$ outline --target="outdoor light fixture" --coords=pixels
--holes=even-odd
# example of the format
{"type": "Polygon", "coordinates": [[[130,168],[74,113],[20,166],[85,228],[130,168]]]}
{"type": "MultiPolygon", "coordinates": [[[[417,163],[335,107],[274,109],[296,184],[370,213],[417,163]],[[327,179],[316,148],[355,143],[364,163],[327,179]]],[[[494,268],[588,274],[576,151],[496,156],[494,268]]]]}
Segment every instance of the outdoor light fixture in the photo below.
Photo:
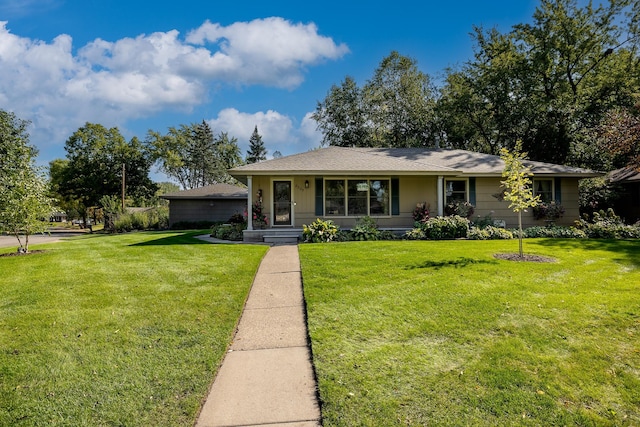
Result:
{"type": "Polygon", "coordinates": [[[307,180],[306,179],[304,185],[307,190],[309,187],[309,181],[307,180]]]}

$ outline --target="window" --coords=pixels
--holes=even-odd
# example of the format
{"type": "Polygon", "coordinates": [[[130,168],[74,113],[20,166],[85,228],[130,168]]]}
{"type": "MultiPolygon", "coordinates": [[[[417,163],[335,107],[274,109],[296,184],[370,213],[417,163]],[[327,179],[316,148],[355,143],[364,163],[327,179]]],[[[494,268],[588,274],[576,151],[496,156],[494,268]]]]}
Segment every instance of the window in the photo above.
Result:
{"type": "Polygon", "coordinates": [[[330,216],[384,216],[390,214],[390,180],[380,179],[376,180],[362,179],[344,180],[346,179],[327,179],[325,182],[325,215],[330,216]]]}
{"type": "Polygon", "coordinates": [[[550,179],[534,179],[533,182],[534,196],[540,196],[541,201],[548,203],[554,200],[553,193],[553,181],[550,179]]]}
{"type": "Polygon", "coordinates": [[[445,204],[449,205],[448,204],[456,202],[466,202],[467,200],[466,180],[447,180],[445,184],[445,191],[446,197],[445,204]]]}
{"type": "Polygon", "coordinates": [[[345,193],[344,180],[327,180],[325,183],[325,197],[326,215],[334,215],[341,216],[345,215],[345,193]]]}

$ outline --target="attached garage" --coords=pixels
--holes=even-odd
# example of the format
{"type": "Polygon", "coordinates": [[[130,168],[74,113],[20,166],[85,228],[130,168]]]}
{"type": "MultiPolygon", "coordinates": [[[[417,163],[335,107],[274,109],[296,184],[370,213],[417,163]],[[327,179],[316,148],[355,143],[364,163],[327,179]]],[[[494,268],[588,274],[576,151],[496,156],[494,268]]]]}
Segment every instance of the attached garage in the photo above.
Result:
{"type": "Polygon", "coordinates": [[[166,194],[161,197],[169,201],[169,223],[170,227],[177,223],[216,222],[225,222],[234,214],[243,214],[247,207],[247,189],[238,186],[227,184],[215,184],[199,188],[166,194]]]}

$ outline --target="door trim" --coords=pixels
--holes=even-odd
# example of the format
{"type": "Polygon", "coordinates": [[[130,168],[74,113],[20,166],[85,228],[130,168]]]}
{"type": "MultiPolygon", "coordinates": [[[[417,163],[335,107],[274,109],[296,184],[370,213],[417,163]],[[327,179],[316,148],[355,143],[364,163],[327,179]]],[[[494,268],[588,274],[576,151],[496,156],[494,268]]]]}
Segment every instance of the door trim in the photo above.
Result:
{"type": "Polygon", "coordinates": [[[295,223],[295,208],[293,178],[287,177],[280,178],[271,178],[271,221],[272,227],[289,228],[293,227],[295,223]],[[275,182],[289,182],[290,204],[290,224],[276,224],[275,221],[276,214],[275,203],[275,182]]]}

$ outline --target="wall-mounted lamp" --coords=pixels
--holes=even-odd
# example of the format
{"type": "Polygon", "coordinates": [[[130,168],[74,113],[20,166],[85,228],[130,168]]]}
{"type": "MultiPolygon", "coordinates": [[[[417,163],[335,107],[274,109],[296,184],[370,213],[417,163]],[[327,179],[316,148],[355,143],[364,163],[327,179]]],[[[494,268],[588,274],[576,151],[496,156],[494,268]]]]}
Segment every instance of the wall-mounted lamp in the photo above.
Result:
{"type": "Polygon", "coordinates": [[[309,187],[309,181],[307,180],[306,179],[304,185],[307,190],[309,187]]]}

